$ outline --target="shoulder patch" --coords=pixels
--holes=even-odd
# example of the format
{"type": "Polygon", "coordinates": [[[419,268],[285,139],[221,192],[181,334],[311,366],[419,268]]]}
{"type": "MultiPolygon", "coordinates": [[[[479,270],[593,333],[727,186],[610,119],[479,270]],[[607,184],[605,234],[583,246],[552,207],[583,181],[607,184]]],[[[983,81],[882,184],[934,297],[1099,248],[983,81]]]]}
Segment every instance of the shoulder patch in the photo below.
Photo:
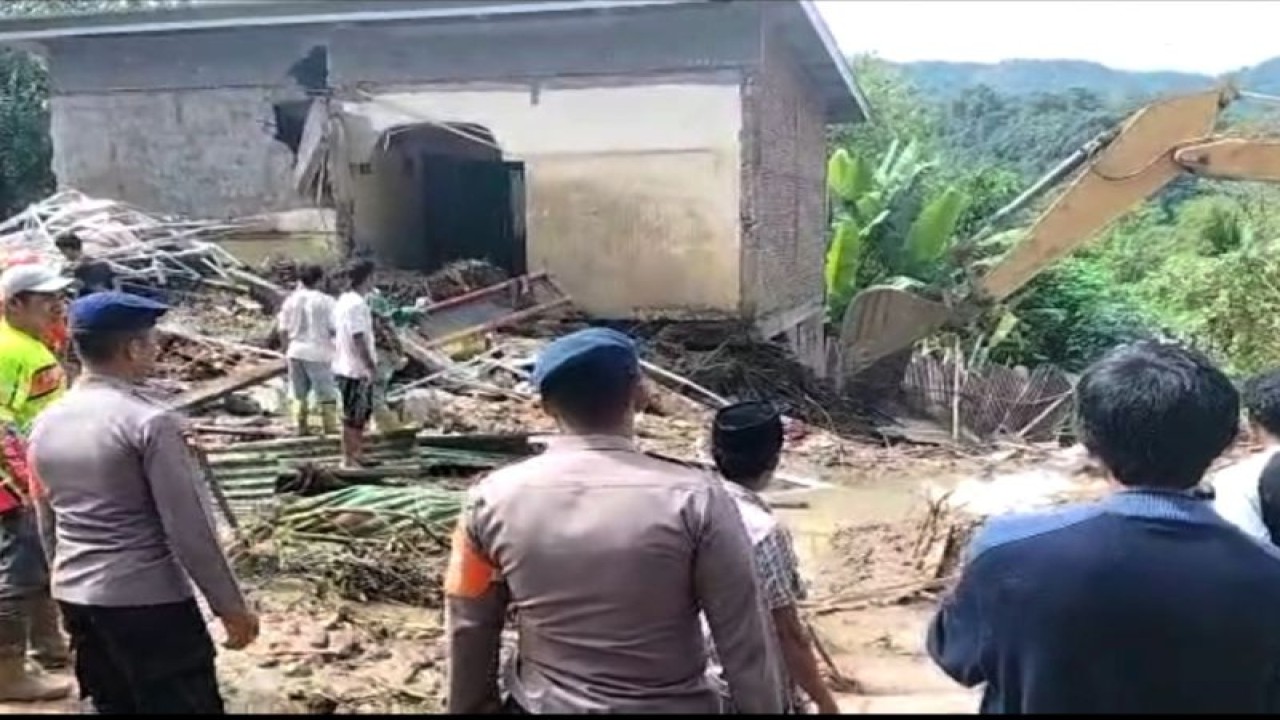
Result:
{"type": "Polygon", "coordinates": [[[65,377],[61,366],[55,363],[39,369],[32,376],[27,399],[34,400],[57,391],[64,385],[65,377]]]}

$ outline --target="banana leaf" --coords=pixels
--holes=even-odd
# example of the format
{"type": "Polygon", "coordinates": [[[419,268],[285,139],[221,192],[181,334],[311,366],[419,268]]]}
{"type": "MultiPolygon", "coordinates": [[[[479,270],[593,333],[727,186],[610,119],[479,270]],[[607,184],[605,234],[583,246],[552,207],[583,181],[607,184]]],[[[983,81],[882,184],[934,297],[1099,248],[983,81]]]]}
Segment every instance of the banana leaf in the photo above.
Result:
{"type": "Polygon", "coordinates": [[[837,295],[845,285],[852,284],[857,275],[861,255],[864,226],[860,226],[854,218],[846,216],[837,221],[834,227],[832,240],[828,248],[824,271],[828,295],[837,295]]]}
{"type": "Polygon", "coordinates": [[[939,195],[927,203],[913,222],[908,232],[906,243],[907,253],[912,262],[918,265],[932,264],[941,259],[952,240],[960,217],[969,203],[969,198],[961,191],[954,187],[949,187],[939,195]]]}
{"type": "Polygon", "coordinates": [[[865,161],[859,156],[853,155],[843,148],[839,148],[829,159],[827,169],[828,189],[833,196],[844,203],[855,203],[873,189],[871,172],[865,161]]]}

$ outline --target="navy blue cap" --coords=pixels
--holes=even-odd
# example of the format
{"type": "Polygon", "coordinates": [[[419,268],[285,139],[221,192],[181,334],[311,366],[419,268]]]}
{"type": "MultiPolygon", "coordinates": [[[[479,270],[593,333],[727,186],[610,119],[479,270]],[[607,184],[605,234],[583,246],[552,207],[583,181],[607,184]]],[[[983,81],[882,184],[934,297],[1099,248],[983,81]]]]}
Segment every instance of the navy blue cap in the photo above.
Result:
{"type": "Polygon", "coordinates": [[[532,377],[534,383],[541,392],[550,382],[568,371],[587,374],[600,378],[620,378],[637,376],[639,369],[639,360],[634,340],[622,333],[608,328],[589,328],[569,334],[550,343],[539,353],[535,361],[532,377]]]}
{"type": "Polygon", "coordinates": [[[149,329],[170,309],[167,305],[133,294],[115,291],[105,291],[90,294],[77,299],[71,303],[68,312],[69,327],[72,333],[101,332],[131,332],[149,329]]]}

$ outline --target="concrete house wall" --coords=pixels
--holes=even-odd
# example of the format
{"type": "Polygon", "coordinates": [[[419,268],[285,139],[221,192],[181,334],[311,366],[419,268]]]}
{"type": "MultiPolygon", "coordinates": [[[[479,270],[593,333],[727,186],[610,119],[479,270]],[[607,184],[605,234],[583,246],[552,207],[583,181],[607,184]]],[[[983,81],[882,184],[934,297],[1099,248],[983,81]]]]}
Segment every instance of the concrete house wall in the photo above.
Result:
{"type": "Polygon", "coordinates": [[[308,206],[291,188],[292,152],[272,138],[272,104],[305,96],[289,70],[316,45],[328,48],[330,83],[345,105],[377,120],[369,134],[393,120],[478,123],[492,132],[507,158],[526,163],[528,259],[531,269],[549,269],[587,311],[608,316],[680,315],[698,318],[740,313],[757,320],[769,335],[812,322],[821,307],[825,215],[824,170],[826,110],[823,95],[779,27],[785,2],[692,3],[634,12],[437,23],[317,25],[61,39],[43,42],[52,70],[55,166],[61,184],[160,210],[203,216],[231,216],[308,206]]]}

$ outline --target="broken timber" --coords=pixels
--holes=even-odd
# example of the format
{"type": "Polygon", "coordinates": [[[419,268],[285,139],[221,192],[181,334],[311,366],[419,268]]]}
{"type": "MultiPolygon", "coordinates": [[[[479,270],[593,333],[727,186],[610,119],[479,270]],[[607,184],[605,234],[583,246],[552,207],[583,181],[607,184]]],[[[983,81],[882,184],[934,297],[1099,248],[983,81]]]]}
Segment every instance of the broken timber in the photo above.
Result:
{"type": "Polygon", "coordinates": [[[250,366],[222,378],[198,385],[177,397],[170,405],[170,409],[181,411],[193,409],[222,398],[230,394],[272,379],[286,372],[286,360],[280,359],[250,366]]]}

